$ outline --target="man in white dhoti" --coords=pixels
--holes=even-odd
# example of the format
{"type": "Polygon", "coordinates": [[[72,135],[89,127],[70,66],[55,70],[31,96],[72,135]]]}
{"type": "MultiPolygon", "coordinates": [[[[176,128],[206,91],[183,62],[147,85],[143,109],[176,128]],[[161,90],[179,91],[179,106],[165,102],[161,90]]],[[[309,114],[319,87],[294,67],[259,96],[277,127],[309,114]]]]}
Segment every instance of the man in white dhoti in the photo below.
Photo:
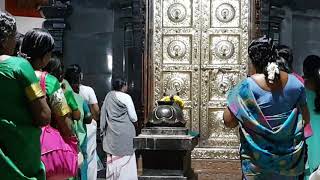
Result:
{"type": "Polygon", "coordinates": [[[101,132],[103,139],[103,149],[107,154],[107,164],[106,174],[107,180],[137,180],[137,170],[135,154],[133,146],[133,138],[136,136],[135,125],[137,121],[137,116],[132,99],[130,95],[126,94],[127,90],[127,82],[121,79],[117,79],[112,81],[113,90],[107,94],[101,109],[100,126],[101,132]]]}

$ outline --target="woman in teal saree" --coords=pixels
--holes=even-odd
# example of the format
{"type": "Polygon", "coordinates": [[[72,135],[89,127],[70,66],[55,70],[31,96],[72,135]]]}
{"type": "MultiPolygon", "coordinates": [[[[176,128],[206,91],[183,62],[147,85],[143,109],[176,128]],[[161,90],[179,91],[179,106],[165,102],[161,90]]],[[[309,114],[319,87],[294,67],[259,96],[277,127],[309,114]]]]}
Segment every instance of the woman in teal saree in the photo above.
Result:
{"type": "Polygon", "coordinates": [[[305,60],[303,66],[304,75],[306,90],[308,106],[310,110],[310,116],[311,126],[313,130],[313,135],[307,140],[308,148],[308,166],[307,170],[309,174],[315,171],[319,167],[320,163],[320,73],[319,75],[320,69],[320,57],[313,55],[309,55],[305,60]]]}
{"type": "Polygon", "coordinates": [[[90,124],[92,120],[92,116],[88,105],[84,100],[79,94],[80,78],[80,72],[79,67],[74,65],[70,65],[66,70],[65,74],[66,84],[66,88],[70,88],[74,91],[74,95],[77,102],[81,107],[80,109],[81,115],[81,116],[80,120],[74,123],[74,129],[76,133],[79,140],[79,143],[81,151],[84,157],[84,161],[81,167],[80,166],[81,174],[81,180],[87,180],[88,178],[87,170],[88,168],[88,164],[87,143],[87,133],[86,124],[90,124]]]}
{"type": "Polygon", "coordinates": [[[272,41],[266,37],[253,41],[249,47],[249,55],[258,73],[244,80],[229,92],[227,103],[227,107],[224,114],[224,121],[226,126],[232,128],[240,125],[240,156],[243,175],[243,179],[248,180],[298,180],[304,171],[304,158],[305,144],[303,130],[304,124],[309,121],[309,114],[306,102],[304,86],[294,75],[290,75],[280,70],[278,64],[280,58],[275,51],[272,41]],[[298,114],[301,111],[304,121],[298,118],[298,114]]]}

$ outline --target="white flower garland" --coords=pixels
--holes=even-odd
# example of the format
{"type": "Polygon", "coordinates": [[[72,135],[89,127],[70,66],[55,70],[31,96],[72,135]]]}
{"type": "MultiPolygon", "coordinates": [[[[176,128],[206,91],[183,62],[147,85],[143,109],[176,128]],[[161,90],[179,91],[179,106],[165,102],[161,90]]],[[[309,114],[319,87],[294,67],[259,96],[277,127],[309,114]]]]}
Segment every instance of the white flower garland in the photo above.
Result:
{"type": "Polygon", "coordinates": [[[268,82],[273,84],[274,82],[274,81],[276,74],[279,74],[280,72],[279,68],[277,64],[278,63],[272,62],[271,63],[269,62],[267,67],[268,77],[268,82]]]}

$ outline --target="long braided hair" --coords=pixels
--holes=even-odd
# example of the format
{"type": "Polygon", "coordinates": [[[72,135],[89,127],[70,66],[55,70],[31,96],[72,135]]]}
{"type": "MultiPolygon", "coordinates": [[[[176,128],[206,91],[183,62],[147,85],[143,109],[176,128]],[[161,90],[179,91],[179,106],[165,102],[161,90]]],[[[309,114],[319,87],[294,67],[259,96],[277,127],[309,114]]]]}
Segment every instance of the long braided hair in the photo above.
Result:
{"type": "Polygon", "coordinates": [[[272,83],[277,82],[280,78],[280,63],[284,61],[282,57],[279,56],[278,52],[273,43],[273,40],[265,36],[254,40],[253,40],[248,49],[248,53],[253,65],[256,69],[257,73],[263,73],[265,76],[267,82],[272,83]]]}

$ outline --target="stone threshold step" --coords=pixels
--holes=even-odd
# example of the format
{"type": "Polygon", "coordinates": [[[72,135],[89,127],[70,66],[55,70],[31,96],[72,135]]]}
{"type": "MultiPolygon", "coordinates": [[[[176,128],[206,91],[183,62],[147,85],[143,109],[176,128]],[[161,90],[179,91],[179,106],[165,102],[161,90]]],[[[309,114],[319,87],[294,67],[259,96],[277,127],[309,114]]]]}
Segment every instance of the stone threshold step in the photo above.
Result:
{"type": "Polygon", "coordinates": [[[137,179],[142,180],[187,180],[187,177],[179,176],[139,176],[139,178],[137,179]]]}

